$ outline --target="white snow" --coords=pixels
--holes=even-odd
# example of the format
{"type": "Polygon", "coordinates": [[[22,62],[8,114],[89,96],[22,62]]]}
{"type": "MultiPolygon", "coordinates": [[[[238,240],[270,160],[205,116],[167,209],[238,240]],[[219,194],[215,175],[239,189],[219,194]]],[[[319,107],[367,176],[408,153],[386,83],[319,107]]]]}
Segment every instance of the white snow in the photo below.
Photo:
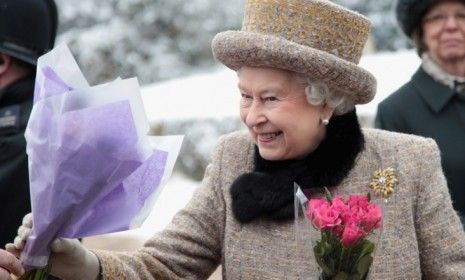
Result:
{"type": "Polygon", "coordinates": [[[366,115],[373,116],[376,114],[377,104],[405,83],[408,82],[419,66],[421,62],[419,57],[414,50],[402,50],[397,52],[384,52],[363,56],[360,62],[361,66],[372,73],[377,80],[377,93],[373,101],[367,104],[357,106],[357,113],[360,115],[366,115]]]}
{"type": "Polygon", "coordinates": [[[208,73],[204,73],[182,78],[175,79],[146,86],[141,89],[141,93],[148,118],[151,123],[161,120],[174,120],[212,118],[221,118],[225,117],[238,116],[239,96],[237,89],[237,75],[231,70],[223,67],[208,73]]]}
{"type": "Polygon", "coordinates": [[[172,176],[165,187],[162,191],[150,214],[140,228],[135,230],[144,235],[150,236],[154,233],[160,231],[165,228],[172,218],[181,208],[185,206],[190,199],[194,191],[200,183],[187,178],[180,174],[176,173],[172,175],[172,176]]]}

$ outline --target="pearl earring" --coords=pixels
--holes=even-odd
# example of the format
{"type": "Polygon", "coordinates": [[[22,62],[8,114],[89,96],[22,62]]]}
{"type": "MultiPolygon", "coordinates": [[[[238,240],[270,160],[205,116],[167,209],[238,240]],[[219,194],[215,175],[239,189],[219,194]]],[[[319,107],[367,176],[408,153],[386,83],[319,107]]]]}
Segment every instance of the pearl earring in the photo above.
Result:
{"type": "Polygon", "coordinates": [[[329,124],[329,119],[322,119],[322,124],[326,126],[327,125],[329,124]]]}

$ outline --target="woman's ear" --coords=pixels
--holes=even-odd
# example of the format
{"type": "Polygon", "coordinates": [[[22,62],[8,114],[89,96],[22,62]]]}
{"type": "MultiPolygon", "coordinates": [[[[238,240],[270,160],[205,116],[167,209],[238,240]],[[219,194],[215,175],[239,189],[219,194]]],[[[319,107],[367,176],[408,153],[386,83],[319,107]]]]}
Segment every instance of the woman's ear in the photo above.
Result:
{"type": "Polygon", "coordinates": [[[325,103],[322,108],[322,111],[321,120],[323,124],[327,125],[333,114],[335,109],[327,105],[329,104],[325,103]]]}
{"type": "Polygon", "coordinates": [[[4,74],[6,71],[10,66],[12,61],[10,56],[2,53],[0,53],[0,75],[4,74]]]}

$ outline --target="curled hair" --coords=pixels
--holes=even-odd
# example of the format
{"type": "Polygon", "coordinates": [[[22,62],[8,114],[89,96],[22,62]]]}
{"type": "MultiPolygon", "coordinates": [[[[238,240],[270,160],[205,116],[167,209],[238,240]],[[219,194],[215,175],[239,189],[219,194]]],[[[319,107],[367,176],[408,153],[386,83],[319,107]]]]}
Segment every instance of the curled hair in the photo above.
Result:
{"type": "Polygon", "coordinates": [[[296,75],[297,82],[305,86],[305,92],[307,101],[312,105],[318,106],[323,104],[327,104],[330,107],[334,109],[334,115],[341,115],[346,113],[352,110],[355,106],[354,102],[342,91],[329,88],[325,83],[317,82],[313,81],[309,78],[302,74],[298,73],[296,75]]]}

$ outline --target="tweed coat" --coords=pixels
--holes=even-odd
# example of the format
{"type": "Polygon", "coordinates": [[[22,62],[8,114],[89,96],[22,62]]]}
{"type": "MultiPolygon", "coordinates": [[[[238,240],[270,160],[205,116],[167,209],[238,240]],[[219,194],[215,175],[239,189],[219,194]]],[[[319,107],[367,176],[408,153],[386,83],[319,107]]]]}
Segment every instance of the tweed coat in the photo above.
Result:
{"type": "MultiPolygon", "coordinates": [[[[167,228],[146,242],[143,248],[134,253],[111,253],[103,251],[95,251],[100,261],[102,279],[206,279],[218,265],[222,265],[224,279],[317,279],[312,272],[315,267],[310,258],[301,258],[296,252],[293,221],[278,222],[264,219],[258,219],[246,224],[240,224],[232,214],[229,189],[233,181],[241,174],[252,170],[254,149],[247,132],[236,132],[221,138],[214,154],[212,163],[208,167],[202,184],[186,207],[177,214],[167,228]]],[[[441,168],[438,148],[433,140],[420,137],[366,128],[363,132],[366,141],[365,148],[358,156],[352,170],[336,189],[340,195],[367,193],[375,170],[394,167],[398,183],[392,196],[384,207],[384,220],[383,235],[376,251],[370,279],[465,279],[465,235],[458,217],[453,210],[447,186],[441,168]]]]}
{"type": "Polygon", "coordinates": [[[409,82],[379,104],[375,124],[377,128],[404,133],[413,134],[433,138],[437,143],[441,152],[442,164],[453,202],[454,208],[465,216],[465,145],[461,144],[465,142],[465,93],[460,95],[450,88],[436,81],[420,67],[409,82]]]}

